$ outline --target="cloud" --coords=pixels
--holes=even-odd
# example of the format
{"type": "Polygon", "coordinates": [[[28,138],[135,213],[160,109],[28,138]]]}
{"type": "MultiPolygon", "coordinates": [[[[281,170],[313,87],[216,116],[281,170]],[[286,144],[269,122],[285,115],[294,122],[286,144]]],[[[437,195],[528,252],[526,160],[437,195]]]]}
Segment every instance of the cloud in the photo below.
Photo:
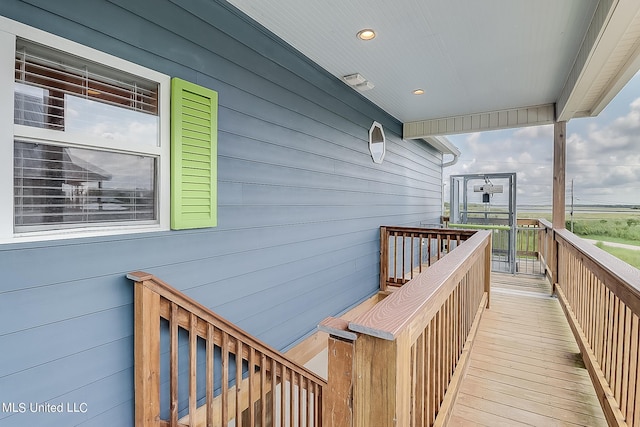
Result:
{"type": "MultiPolygon", "coordinates": [[[[640,98],[630,99],[627,94],[625,103],[615,98],[601,117],[570,120],[568,124],[566,178],[568,192],[573,179],[574,191],[579,203],[640,204],[640,98]]],[[[462,154],[457,165],[445,169],[445,180],[451,174],[490,173],[499,172],[517,172],[518,192],[519,203],[550,204],[552,199],[553,163],[553,125],[454,136],[449,137],[460,149],[462,154]]],[[[628,85],[627,90],[640,85],[640,77],[635,77],[635,85],[628,85]]]]}

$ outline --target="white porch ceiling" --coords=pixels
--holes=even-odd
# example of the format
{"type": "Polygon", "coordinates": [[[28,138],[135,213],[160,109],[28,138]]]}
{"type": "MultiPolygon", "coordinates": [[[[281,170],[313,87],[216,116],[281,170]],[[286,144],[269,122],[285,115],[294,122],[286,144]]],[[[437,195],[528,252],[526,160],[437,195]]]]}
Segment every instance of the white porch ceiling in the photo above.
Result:
{"type": "Polygon", "coordinates": [[[361,94],[405,124],[406,138],[545,123],[558,119],[565,120],[578,116],[598,114],[640,67],[640,0],[393,0],[269,0],[227,0],[232,4],[338,78],[359,72],[376,87],[361,94]],[[369,42],[356,39],[356,33],[363,28],[373,28],[378,35],[369,42]],[[425,95],[415,96],[411,91],[424,88],[425,95]]]}

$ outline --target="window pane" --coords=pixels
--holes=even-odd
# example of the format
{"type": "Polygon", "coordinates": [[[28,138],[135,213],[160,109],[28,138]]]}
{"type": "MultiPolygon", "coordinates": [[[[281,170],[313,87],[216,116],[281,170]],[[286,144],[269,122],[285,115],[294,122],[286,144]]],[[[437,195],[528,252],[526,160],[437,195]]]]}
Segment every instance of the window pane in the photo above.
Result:
{"type": "Polygon", "coordinates": [[[14,123],[27,126],[60,130],[64,130],[64,97],[51,96],[48,90],[16,83],[14,97],[14,123]]]}
{"type": "Polygon", "coordinates": [[[15,82],[14,105],[14,123],[22,125],[60,130],[64,131],[68,134],[84,139],[98,137],[131,144],[141,144],[155,146],[159,144],[158,131],[159,117],[143,112],[124,108],[89,99],[67,94],[52,95],[51,91],[15,82]]]}
{"type": "Polygon", "coordinates": [[[156,159],[152,157],[34,143],[15,141],[14,154],[15,231],[49,230],[82,226],[112,225],[116,223],[141,222],[152,222],[157,219],[156,204],[156,159]]]}
{"type": "Polygon", "coordinates": [[[102,103],[89,99],[84,99],[74,96],[67,95],[65,109],[66,127],[65,131],[86,139],[98,137],[131,144],[142,144],[157,146],[159,141],[158,134],[158,116],[151,115],[146,113],[122,108],[102,103]]]}

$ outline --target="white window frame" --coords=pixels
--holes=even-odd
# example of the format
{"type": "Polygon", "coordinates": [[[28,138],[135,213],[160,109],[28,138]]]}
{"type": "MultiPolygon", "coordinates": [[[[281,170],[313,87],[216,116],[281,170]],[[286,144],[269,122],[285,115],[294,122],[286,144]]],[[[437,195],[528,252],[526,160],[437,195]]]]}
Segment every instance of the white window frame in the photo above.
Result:
{"type": "Polygon", "coordinates": [[[114,235],[165,230],[169,230],[170,216],[170,77],[166,75],[63,38],[0,16],[0,244],[70,238],[114,235]],[[157,223],[143,225],[132,222],[131,224],[84,227],[80,225],[76,228],[14,233],[14,138],[24,139],[21,135],[29,135],[28,141],[39,141],[51,144],[47,138],[47,130],[14,124],[14,67],[16,43],[17,38],[28,40],[46,46],[158,83],[158,92],[159,142],[157,148],[146,145],[136,148],[125,144],[105,139],[91,145],[78,145],[76,141],[63,134],[56,140],[68,142],[79,148],[100,149],[125,153],[152,155],[157,158],[157,223]]]}
{"type": "Polygon", "coordinates": [[[371,126],[369,130],[369,148],[370,154],[374,163],[379,164],[383,162],[386,152],[386,137],[382,125],[376,121],[374,121],[371,126]],[[373,147],[376,144],[382,144],[382,152],[380,153],[374,152],[373,147]],[[374,130],[378,130],[382,140],[374,140],[374,130]]]}

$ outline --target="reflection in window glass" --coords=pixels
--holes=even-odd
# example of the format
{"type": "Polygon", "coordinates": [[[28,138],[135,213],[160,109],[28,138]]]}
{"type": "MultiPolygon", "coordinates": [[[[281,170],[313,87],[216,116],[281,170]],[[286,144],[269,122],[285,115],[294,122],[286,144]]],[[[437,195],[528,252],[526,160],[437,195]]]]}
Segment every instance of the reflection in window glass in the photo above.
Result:
{"type": "Polygon", "coordinates": [[[156,159],[150,156],[125,154],[88,149],[64,147],[19,141],[14,142],[14,155],[15,231],[47,230],[81,226],[150,221],[157,221],[156,198],[156,159]]]}
{"type": "Polygon", "coordinates": [[[158,145],[158,117],[144,112],[127,109],[88,99],[67,95],[65,104],[66,132],[77,134],[84,138],[98,137],[126,143],[158,145]]]}
{"type": "Polygon", "coordinates": [[[14,123],[34,127],[44,127],[47,122],[45,113],[48,95],[48,91],[38,88],[16,83],[14,97],[14,123]]]}
{"type": "Polygon", "coordinates": [[[52,96],[49,90],[16,83],[14,98],[14,123],[22,125],[59,130],[90,140],[96,137],[132,144],[145,144],[157,147],[159,141],[158,134],[159,117],[145,112],[128,109],[90,99],[67,94],[60,97],[52,96]]]}

